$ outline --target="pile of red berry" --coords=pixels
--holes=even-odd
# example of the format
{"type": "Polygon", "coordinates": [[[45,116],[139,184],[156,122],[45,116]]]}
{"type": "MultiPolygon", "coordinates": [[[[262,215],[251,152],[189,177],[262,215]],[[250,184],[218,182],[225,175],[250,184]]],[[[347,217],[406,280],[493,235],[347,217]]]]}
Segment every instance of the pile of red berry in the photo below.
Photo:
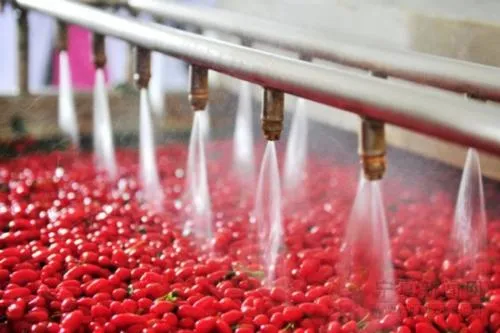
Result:
{"type": "MultiPolygon", "coordinates": [[[[154,214],[143,201],[137,179],[137,153],[131,150],[119,150],[117,158],[121,168],[118,181],[109,182],[93,169],[91,155],[63,152],[33,154],[3,162],[0,171],[0,332],[219,332],[223,333],[282,332],[461,333],[500,332],[500,222],[491,215],[488,230],[488,249],[478,254],[473,268],[460,261],[446,259],[455,195],[444,190],[437,185],[433,188],[409,185],[405,177],[388,177],[384,187],[396,283],[386,287],[396,290],[399,303],[393,308],[378,313],[362,304],[362,286],[344,285],[336,272],[346,222],[351,207],[358,174],[356,168],[317,158],[309,160],[307,184],[307,201],[300,205],[286,205],[284,247],[281,254],[282,270],[274,288],[262,288],[262,272],[255,264],[258,251],[251,233],[250,215],[253,198],[247,197],[234,177],[227,172],[228,158],[222,157],[209,161],[209,174],[218,176],[210,177],[215,235],[210,245],[213,251],[201,251],[188,235],[181,235],[184,218],[182,196],[185,179],[186,152],[184,146],[169,145],[159,150],[158,161],[165,197],[164,212],[154,214]]],[[[221,141],[213,150],[224,151],[230,143],[221,141]]],[[[492,190],[488,200],[499,200],[492,190]]]]}

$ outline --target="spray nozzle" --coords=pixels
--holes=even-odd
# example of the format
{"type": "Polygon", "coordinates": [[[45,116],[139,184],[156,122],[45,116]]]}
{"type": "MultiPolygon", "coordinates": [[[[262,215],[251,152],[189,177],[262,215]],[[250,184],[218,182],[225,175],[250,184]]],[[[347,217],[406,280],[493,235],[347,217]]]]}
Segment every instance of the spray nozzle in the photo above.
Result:
{"type": "Polygon", "coordinates": [[[62,51],[66,51],[68,47],[68,32],[67,25],[65,22],[59,21],[57,23],[57,48],[60,52],[62,51]]]}
{"type": "Polygon", "coordinates": [[[375,119],[367,118],[362,118],[361,132],[359,136],[359,153],[364,174],[367,179],[371,181],[381,179],[385,173],[386,167],[386,147],[384,123],[375,119]]]}
{"type": "Polygon", "coordinates": [[[93,51],[93,61],[96,68],[101,69],[106,65],[107,57],[106,59],[105,46],[105,36],[101,34],[95,33],[94,32],[92,41],[93,51]]]}
{"type": "Polygon", "coordinates": [[[264,135],[268,141],[274,141],[279,140],[283,128],[284,110],[284,92],[270,88],[264,88],[264,98],[261,117],[261,124],[264,135]]]}
{"type": "Polygon", "coordinates": [[[189,100],[193,111],[201,111],[205,109],[208,103],[208,69],[197,65],[190,65],[190,87],[189,100]]]}

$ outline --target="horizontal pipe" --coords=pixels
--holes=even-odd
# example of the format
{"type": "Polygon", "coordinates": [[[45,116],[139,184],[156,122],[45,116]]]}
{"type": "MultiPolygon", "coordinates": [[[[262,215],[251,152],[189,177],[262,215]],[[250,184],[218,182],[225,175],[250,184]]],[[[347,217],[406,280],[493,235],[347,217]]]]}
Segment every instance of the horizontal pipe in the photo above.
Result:
{"type": "Polygon", "coordinates": [[[355,73],[317,65],[261,51],[246,48],[188,33],[153,23],[148,23],[116,15],[84,5],[62,0],[53,0],[49,2],[36,0],[16,0],[21,7],[41,12],[67,22],[83,26],[99,33],[119,38],[136,45],[183,59],[192,64],[201,66],[270,88],[342,109],[378,120],[465,145],[478,148],[500,156],[500,108],[490,104],[472,100],[466,100],[461,96],[424,87],[414,87],[355,73]]]}
{"type": "Polygon", "coordinates": [[[409,51],[386,48],[382,46],[363,43],[355,38],[333,33],[323,34],[316,31],[307,31],[303,29],[222,9],[180,4],[159,0],[128,0],[128,6],[137,11],[144,11],[156,16],[182,23],[195,25],[202,28],[215,30],[235,35],[244,39],[265,43],[296,52],[300,54],[370,71],[383,76],[391,76],[407,80],[461,93],[465,93],[479,98],[500,101],[500,69],[494,67],[409,51]]]}

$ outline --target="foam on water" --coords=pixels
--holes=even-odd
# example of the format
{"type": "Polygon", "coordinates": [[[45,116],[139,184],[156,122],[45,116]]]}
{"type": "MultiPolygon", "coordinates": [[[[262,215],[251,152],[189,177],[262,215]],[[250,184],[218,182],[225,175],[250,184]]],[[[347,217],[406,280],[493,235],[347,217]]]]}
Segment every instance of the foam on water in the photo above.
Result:
{"type": "Polygon", "coordinates": [[[112,129],[108,96],[104,72],[101,68],[96,70],[94,93],[93,118],[93,138],[94,150],[97,168],[106,172],[108,176],[112,179],[116,178],[117,174],[117,169],[112,129]]]}
{"type": "Polygon", "coordinates": [[[59,55],[59,84],[58,107],[58,123],[62,132],[70,137],[73,146],[77,148],[79,147],[79,131],[76,111],[72,83],[70,65],[67,51],[61,51],[59,55]]]}
{"type": "Polygon", "coordinates": [[[160,183],[157,169],[153,126],[151,110],[150,108],[147,89],[142,88],[140,92],[140,134],[139,141],[140,163],[140,177],[143,187],[144,199],[148,202],[153,205],[156,210],[161,210],[163,199],[163,194],[160,183]]]}

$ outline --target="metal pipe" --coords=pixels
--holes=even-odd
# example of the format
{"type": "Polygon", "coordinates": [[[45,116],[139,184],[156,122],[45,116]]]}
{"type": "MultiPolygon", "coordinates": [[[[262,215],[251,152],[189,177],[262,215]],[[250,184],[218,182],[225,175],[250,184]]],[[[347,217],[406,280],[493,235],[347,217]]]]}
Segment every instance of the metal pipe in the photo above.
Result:
{"type": "Polygon", "coordinates": [[[265,88],[264,91],[262,108],[261,119],[261,125],[265,138],[269,141],[275,141],[279,140],[283,128],[284,112],[284,93],[278,90],[270,88],[265,88]]]}
{"type": "Polygon", "coordinates": [[[307,31],[301,28],[221,9],[189,5],[183,5],[172,2],[157,0],[128,0],[128,5],[136,10],[146,12],[181,23],[188,23],[207,29],[212,29],[232,34],[242,38],[265,43],[289,50],[308,55],[313,58],[318,58],[399,78],[429,85],[461,93],[470,93],[486,99],[500,101],[500,69],[495,67],[482,65],[404,50],[391,49],[353,37],[329,32],[325,34],[315,31],[307,31]]]}
{"type": "Polygon", "coordinates": [[[139,89],[148,87],[151,76],[151,51],[142,47],[135,47],[135,71],[134,80],[136,84],[139,89]]]}
{"type": "Polygon", "coordinates": [[[367,179],[371,181],[382,179],[386,169],[386,147],[384,123],[377,120],[364,117],[362,117],[361,126],[361,130],[358,137],[359,139],[359,150],[360,160],[365,177],[367,179]]]}
{"type": "Polygon", "coordinates": [[[147,23],[115,15],[87,6],[63,0],[53,0],[49,2],[36,0],[17,0],[18,4],[24,8],[38,11],[71,23],[80,25],[100,33],[116,37],[146,48],[168,54],[183,59],[188,62],[267,87],[366,116],[388,123],[500,155],[500,107],[471,100],[465,102],[462,96],[423,87],[416,87],[304,62],[195,35],[152,23],[147,23]]]}
{"type": "Polygon", "coordinates": [[[93,61],[96,68],[97,69],[101,69],[105,66],[107,61],[105,49],[105,38],[104,34],[94,33],[92,37],[93,55],[93,61]]]}
{"type": "Polygon", "coordinates": [[[17,22],[18,44],[18,78],[19,90],[20,94],[29,94],[29,29],[28,14],[26,10],[16,9],[17,15],[17,22]]]}
{"type": "Polygon", "coordinates": [[[190,65],[190,83],[189,100],[193,111],[200,111],[205,110],[208,103],[208,97],[209,93],[208,88],[208,69],[204,67],[196,65],[190,65]]]}

